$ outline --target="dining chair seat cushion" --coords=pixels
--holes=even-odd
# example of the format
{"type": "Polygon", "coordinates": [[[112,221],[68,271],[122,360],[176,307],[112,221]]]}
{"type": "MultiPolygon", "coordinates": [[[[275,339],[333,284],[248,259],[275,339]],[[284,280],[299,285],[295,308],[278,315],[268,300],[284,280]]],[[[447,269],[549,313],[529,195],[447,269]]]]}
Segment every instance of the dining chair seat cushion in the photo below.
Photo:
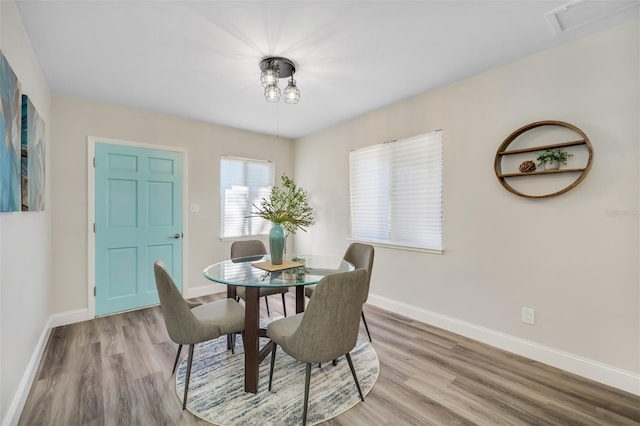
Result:
{"type": "MultiPolygon", "coordinates": [[[[288,293],[288,287],[259,287],[259,296],[261,297],[278,294],[284,293],[288,293]]],[[[242,299],[246,301],[246,287],[238,286],[236,289],[236,295],[242,299]]]]}
{"type": "Polygon", "coordinates": [[[311,298],[314,290],[316,286],[316,285],[305,286],[305,295],[307,298],[311,298]]]}
{"type": "Polygon", "coordinates": [[[213,338],[240,331],[244,329],[244,321],[245,315],[244,310],[239,303],[232,299],[223,299],[197,306],[191,309],[192,314],[207,327],[215,330],[213,338]]]}
{"type": "Polygon", "coordinates": [[[185,301],[190,309],[201,305],[203,304],[200,302],[193,302],[185,299],[185,301]]]}
{"type": "Polygon", "coordinates": [[[274,341],[278,342],[284,346],[292,337],[295,332],[298,328],[302,320],[304,313],[300,313],[293,316],[291,316],[272,322],[267,329],[267,336],[274,341]]]}

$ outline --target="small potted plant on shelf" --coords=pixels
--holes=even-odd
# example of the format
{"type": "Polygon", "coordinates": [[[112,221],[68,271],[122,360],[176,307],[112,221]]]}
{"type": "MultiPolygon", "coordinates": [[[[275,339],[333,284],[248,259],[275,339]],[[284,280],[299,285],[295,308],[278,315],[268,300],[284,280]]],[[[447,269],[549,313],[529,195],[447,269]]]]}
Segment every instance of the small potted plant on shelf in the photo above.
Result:
{"type": "Polygon", "coordinates": [[[569,158],[574,155],[560,149],[547,149],[537,157],[538,165],[544,165],[545,170],[556,170],[560,168],[560,164],[566,165],[569,158]]]}
{"type": "Polygon", "coordinates": [[[307,192],[296,185],[292,179],[283,174],[281,178],[282,187],[276,186],[272,187],[270,195],[262,199],[259,205],[252,205],[256,210],[250,217],[260,217],[273,223],[269,236],[269,244],[272,264],[277,265],[282,264],[286,238],[290,234],[295,234],[298,229],[307,232],[305,228],[313,224],[314,220],[313,210],[309,204],[307,192]]]}

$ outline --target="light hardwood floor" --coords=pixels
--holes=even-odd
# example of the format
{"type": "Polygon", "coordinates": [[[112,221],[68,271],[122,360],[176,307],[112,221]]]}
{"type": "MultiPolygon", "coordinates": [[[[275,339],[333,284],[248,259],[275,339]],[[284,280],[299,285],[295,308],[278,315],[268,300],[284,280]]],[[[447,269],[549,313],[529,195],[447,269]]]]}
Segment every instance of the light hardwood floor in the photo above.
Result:
{"type": "MultiPolygon", "coordinates": [[[[640,397],[611,388],[539,363],[491,347],[443,330],[367,305],[365,311],[375,348],[380,360],[380,373],[378,381],[364,402],[325,424],[332,425],[640,425],[640,397]]],[[[171,370],[177,346],[168,339],[159,306],[56,328],[51,334],[19,423],[26,426],[45,425],[65,426],[78,425],[199,425],[207,423],[184,411],[176,394],[171,370]]],[[[281,297],[270,297],[271,314],[281,313],[281,297]]],[[[287,312],[295,312],[294,294],[288,293],[287,312]]],[[[212,300],[221,296],[212,296],[196,300],[212,300]]],[[[265,391],[266,383],[260,383],[260,391],[265,391]]],[[[267,315],[261,299],[262,314],[267,315]]]]}

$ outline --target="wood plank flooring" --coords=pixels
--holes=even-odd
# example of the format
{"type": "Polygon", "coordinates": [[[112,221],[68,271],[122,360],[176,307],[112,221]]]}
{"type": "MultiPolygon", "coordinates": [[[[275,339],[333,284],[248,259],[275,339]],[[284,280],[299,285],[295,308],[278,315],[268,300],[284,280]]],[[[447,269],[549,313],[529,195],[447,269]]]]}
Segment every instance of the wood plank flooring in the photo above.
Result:
{"type": "MultiPolygon", "coordinates": [[[[331,425],[640,425],[640,397],[611,388],[539,363],[371,306],[365,306],[365,314],[381,364],[378,382],[364,402],[325,424],[331,425]]],[[[52,332],[19,422],[25,426],[48,425],[62,426],[83,425],[202,425],[207,423],[181,409],[181,403],[175,392],[171,370],[177,347],[168,337],[159,306],[56,328],[52,332]]],[[[282,314],[280,296],[269,299],[272,314],[282,314]]],[[[287,296],[287,312],[295,312],[295,295],[291,291],[287,296]]],[[[209,301],[223,296],[215,295],[197,300],[209,301]]],[[[265,302],[261,300],[262,315],[266,315],[265,302]]],[[[261,392],[267,383],[260,383],[261,392]]]]}

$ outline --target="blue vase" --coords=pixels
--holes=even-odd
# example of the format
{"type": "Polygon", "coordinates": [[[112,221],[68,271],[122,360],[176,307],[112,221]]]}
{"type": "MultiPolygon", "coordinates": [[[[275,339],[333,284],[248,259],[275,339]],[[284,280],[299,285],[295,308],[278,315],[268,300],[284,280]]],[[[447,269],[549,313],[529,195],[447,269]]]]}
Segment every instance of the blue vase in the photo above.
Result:
{"type": "Polygon", "coordinates": [[[269,235],[269,243],[271,259],[271,263],[274,265],[281,265],[283,262],[283,257],[285,245],[285,233],[280,223],[275,223],[271,229],[269,235]]]}

